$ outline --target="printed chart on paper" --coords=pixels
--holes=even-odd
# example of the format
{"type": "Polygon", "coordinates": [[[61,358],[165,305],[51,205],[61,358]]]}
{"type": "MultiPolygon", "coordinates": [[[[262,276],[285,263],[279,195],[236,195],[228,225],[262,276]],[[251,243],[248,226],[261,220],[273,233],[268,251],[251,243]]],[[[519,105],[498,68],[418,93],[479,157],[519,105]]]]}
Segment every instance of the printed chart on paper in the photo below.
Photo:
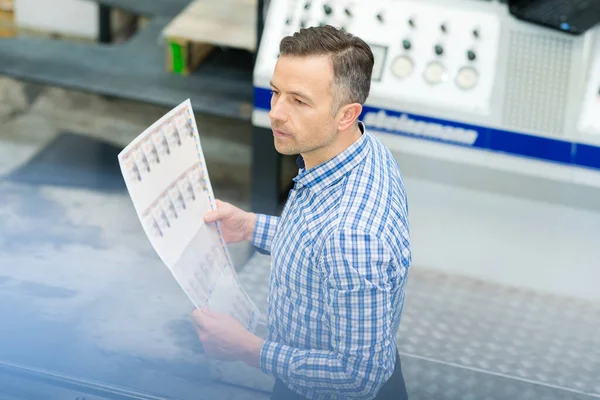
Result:
{"type": "Polygon", "coordinates": [[[130,143],[119,155],[119,161],[126,185],[143,228],[155,250],[196,308],[207,307],[216,311],[232,315],[253,332],[260,317],[258,310],[240,284],[224,240],[216,224],[205,224],[203,217],[207,211],[217,209],[190,100],[188,99],[165,115],[130,143]]]}

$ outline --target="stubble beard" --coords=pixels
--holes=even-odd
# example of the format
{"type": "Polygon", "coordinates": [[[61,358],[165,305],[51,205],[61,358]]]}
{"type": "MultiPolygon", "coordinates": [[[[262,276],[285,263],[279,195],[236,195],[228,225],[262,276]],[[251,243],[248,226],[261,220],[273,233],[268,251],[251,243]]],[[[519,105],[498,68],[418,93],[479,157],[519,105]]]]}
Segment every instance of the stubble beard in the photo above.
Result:
{"type": "Polygon", "coordinates": [[[323,139],[308,143],[298,143],[293,136],[285,139],[280,139],[274,136],[274,144],[275,148],[281,155],[292,156],[303,154],[307,154],[315,152],[328,146],[334,141],[334,135],[331,135],[324,140],[323,139]]]}
{"type": "Polygon", "coordinates": [[[280,140],[274,137],[274,144],[275,148],[280,154],[288,156],[297,155],[306,151],[302,147],[295,143],[289,143],[289,139],[287,140],[280,140]]]}

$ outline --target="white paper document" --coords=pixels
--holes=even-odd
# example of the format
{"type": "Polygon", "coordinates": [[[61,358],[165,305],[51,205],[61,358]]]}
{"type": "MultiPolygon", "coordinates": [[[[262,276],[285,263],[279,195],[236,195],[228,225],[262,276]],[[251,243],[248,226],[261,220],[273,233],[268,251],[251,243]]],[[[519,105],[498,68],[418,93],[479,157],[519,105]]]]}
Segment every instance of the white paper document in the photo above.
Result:
{"type": "Polygon", "coordinates": [[[126,185],[143,228],[155,250],[196,308],[207,307],[215,311],[229,314],[236,318],[250,331],[254,331],[260,318],[259,311],[240,284],[218,224],[206,224],[202,218],[207,211],[216,209],[216,204],[206,165],[190,100],[188,99],[165,115],[131,142],[118,156],[120,166],[126,185]]]}

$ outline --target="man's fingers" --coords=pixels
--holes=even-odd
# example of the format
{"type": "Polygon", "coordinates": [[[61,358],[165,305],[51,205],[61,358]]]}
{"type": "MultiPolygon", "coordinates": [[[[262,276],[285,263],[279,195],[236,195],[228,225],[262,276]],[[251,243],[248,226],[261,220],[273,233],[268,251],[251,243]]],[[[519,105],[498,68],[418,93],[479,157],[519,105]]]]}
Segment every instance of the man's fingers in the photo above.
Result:
{"type": "Polygon", "coordinates": [[[204,311],[203,311],[199,309],[194,309],[192,312],[192,319],[195,325],[199,328],[203,328],[205,324],[205,321],[206,317],[204,311]]]}
{"type": "Polygon", "coordinates": [[[209,309],[207,308],[199,308],[192,310],[192,318],[198,327],[202,328],[206,327],[207,324],[212,318],[213,320],[216,314],[209,309]]]}

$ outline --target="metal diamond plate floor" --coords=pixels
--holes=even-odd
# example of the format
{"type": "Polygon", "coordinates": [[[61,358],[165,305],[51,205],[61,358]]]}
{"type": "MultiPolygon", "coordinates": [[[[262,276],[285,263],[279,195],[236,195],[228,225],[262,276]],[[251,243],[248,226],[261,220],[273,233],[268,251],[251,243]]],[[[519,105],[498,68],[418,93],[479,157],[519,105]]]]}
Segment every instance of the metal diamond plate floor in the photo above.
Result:
{"type": "MultiPolygon", "coordinates": [[[[574,299],[556,297],[488,283],[414,267],[409,274],[406,303],[401,326],[397,339],[403,362],[404,372],[411,399],[584,399],[600,398],[600,305],[574,299]]],[[[239,274],[242,283],[262,310],[266,308],[268,274],[270,269],[270,257],[256,254],[239,274]]]]}

